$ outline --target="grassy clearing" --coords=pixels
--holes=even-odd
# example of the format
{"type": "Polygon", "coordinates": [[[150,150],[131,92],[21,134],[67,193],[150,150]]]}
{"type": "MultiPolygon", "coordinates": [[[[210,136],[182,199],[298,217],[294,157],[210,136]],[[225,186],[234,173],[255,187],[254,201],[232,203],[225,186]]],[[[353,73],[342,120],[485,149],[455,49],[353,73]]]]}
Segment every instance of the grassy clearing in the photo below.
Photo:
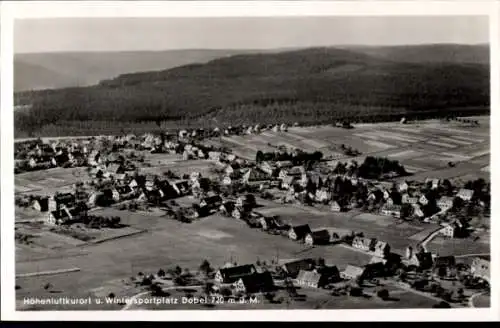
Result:
{"type": "Polygon", "coordinates": [[[427,248],[432,252],[440,254],[441,256],[454,255],[478,254],[490,252],[490,248],[489,244],[477,241],[475,241],[471,238],[467,238],[463,239],[456,238],[452,239],[441,236],[437,236],[428,244],[427,248]]]}

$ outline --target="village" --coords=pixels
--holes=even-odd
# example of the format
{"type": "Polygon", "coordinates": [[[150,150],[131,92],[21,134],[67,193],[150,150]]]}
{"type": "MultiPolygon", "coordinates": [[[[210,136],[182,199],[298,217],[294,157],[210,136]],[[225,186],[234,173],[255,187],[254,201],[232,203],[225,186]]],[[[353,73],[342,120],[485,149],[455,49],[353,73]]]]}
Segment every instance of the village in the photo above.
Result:
{"type": "MultiPolygon", "coordinates": [[[[52,170],[79,170],[74,182],[61,188],[46,189],[42,192],[28,190],[16,193],[16,207],[18,211],[30,211],[35,221],[43,223],[41,228],[87,242],[94,238],[89,231],[118,230],[127,225],[127,213],[153,212],[184,225],[186,230],[197,222],[208,221],[215,215],[242,222],[250,229],[281,239],[288,239],[306,249],[318,249],[317,256],[300,256],[287,262],[277,256],[252,263],[229,260],[219,268],[210,266],[211,259],[200,251],[198,261],[209,259],[197,268],[153,272],[141,274],[133,280],[157,296],[164,295],[170,286],[199,286],[204,294],[225,298],[261,295],[271,304],[280,304],[290,297],[295,300],[301,297],[298,289],[322,289],[330,297],[345,295],[358,298],[371,293],[381,300],[391,300],[391,286],[423,294],[432,299],[435,307],[468,306],[471,296],[489,294],[489,257],[479,252],[467,262],[450,254],[439,254],[439,248],[431,247],[433,238],[442,238],[443,242],[466,240],[478,241],[490,229],[477,218],[490,217],[490,183],[482,178],[460,181],[450,178],[426,178],[421,180],[406,169],[405,165],[382,154],[365,154],[346,143],[336,148],[337,153],[311,148],[305,150],[282,143],[264,145],[245,158],[231,149],[230,144],[220,141],[270,133],[286,137],[291,129],[300,129],[299,124],[265,126],[244,126],[210,130],[194,129],[160,134],[109,136],[63,139],[48,141],[39,139],[15,144],[17,176],[34,172],[41,175],[52,170]],[[404,237],[392,240],[390,234],[377,232],[371,225],[355,224],[355,216],[421,230],[420,237],[412,239],[404,237]],[[329,251],[340,247],[367,255],[369,261],[348,263],[341,269],[328,257],[329,251]],[[273,212],[273,206],[288,208],[299,213],[311,213],[311,220],[295,219],[290,215],[273,212]],[[114,209],[111,215],[99,215],[106,208],[114,209]],[[203,273],[200,280],[191,273],[197,270],[203,273]],[[280,300],[279,290],[286,290],[286,297],[280,300]]],[[[347,121],[331,127],[349,134],[356,129],[347,121]]],[[[28,243],[22,228],[23,222],[17,222],[16,237],[18,243],[28,243]]]]}

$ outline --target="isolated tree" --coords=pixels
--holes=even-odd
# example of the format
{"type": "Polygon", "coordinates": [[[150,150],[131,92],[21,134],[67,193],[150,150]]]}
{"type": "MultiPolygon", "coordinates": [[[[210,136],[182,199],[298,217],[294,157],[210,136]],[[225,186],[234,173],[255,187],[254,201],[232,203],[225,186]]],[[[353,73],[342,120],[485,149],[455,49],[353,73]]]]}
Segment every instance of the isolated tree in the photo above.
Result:
{"type": "Polygon", "coordinates": [[[162,269],[160,268],[158,272],[157,273],[158,276],[160,277],[164,277],[166,274],[166,272],[162,269]]]}
{"type": "Polygon", "coordinates": [[[201,272],[202,272],[206,275],[210,274],[212,271],[213,273],[213,269],[208,261],[208,260],[205,259],[201,264],[199,268],[201,272]]]}

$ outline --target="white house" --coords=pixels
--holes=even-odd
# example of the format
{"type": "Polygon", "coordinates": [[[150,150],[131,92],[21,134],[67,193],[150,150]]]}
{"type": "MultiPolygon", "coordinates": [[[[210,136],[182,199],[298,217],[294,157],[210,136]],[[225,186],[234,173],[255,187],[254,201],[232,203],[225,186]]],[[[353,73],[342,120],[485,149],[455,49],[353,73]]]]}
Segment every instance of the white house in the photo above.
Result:
{"type": "Polygon", "coordinates": [[[422,195],[419,199],[419,203],[425,206],[426,205],[428,204],[428,199],[424,196],[426,195],[422,195]]]}
{"type": "Polygon", "coordinates": [[[464,200],[465,201],[470,201],[473,195],[474,191],[469,189],[463,188],[459,190],[456,196],[464,200]]]}
{"type": "Polygon", "coordinates": [[[447,210],[452,208],[453,206],[453,199],[452,197],[442,196],[437,202],[437,206],[442,210],[447,210]]]}
{"type": "Polygon", "coordinates": [[[225,176],[222,181],[222,184],[227,186],[232,184],[232,181],[230,177],[229,176],[225,176]]]}
{"type": "Polygon", "coordinates": [[[399,186],[399,192],[405,192],[407,191],[409,186],[408,185],[406,182],[402,182],[399,186]]]}

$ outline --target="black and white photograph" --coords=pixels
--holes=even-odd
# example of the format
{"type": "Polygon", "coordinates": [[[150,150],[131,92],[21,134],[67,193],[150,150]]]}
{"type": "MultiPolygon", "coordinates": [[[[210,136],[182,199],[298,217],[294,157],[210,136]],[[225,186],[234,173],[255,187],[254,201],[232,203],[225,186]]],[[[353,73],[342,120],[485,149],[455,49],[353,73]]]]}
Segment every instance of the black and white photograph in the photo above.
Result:
{"type": "MultiPolygon", "coordinates": [[[[2,73],[2,256],[8,251],[13,264],[6,269],[2,260],[2,289],[10,289],[12,308],[16,313],[88,311],[118,312],[116,319],[138,311],[175,313],[179,310],[198,310],[208,314],[218,310],[245,310],[249,319],[264,310],[358,311],[357,320],[363,320],[363,310],[411,310],[444,311],[455,317],[454,309],[485,311],[485,319],[493,314],[497,296],[492,290],[494,240],[492,231],[491,156],[492,83],[498,72],[492,70],[492,27],[492,13],[392,14],[388,5],[386,14],[319,12],[315,14],[266,15],[256,9],[245,16],[245,6],[224,15],[210,16],[194,4],[186,5],[200,15],[169,15],[167,0],[155,17],[131,13],[124,15],[69,15],[10,17],[11,37],[5,40],[2,26],[2,58],[9,47],[12,66],[2,73]],[[3,283],[7,270],[12,287],[3,283]]],[[[99,2],[90,5],[99,14],[99,2]]],[[[278,3],[272,12],[281,11],[278,3]]]]}

